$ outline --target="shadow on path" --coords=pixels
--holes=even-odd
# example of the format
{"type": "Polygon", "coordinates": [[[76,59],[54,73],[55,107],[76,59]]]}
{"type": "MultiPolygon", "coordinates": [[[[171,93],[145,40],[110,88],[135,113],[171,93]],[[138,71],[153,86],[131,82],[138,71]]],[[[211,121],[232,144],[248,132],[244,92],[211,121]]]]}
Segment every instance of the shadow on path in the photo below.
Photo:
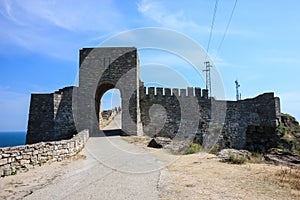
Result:
{"type": "Polygon", "coordinates": [[[116,136],[128,136],[130,135],[126,133],[120,129],[115,129],[111,130],[101,130],[100,133],[95,134],[91,134],[90,137],[101,137],[116,136]]]}

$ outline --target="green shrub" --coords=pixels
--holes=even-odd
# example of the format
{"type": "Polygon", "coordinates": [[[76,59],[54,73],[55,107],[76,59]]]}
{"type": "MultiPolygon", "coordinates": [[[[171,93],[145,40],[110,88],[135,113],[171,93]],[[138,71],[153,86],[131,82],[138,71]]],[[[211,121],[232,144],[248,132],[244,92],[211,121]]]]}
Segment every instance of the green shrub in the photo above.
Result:
{"type": "Polygon", "coordinates": [[[255,158],[258,158],[262,156],[262,153],[254,151],[252,153],[251,151],[251,156],[255,158]]]}
{"type": "Polygon", "coordinates": [[[199,144],[195,143],[191,143],[189,148],[185,150],[183,154],[185,155],[190,154],[192,154],[200,151],[201,147],[199,144]]]}
{"type": "Polygon", "coordinates": [[[217,155],[217,153],[221,152],[220,151],[220,149],[218,148],[213,147],[215,148],[211,149],[209,153],[217,155]]]}
{"type": "Polygon", "coordinates": [[[283,136],[286,132],[287,128],[285,126],[281,125],[277,127],[277,129],[283,136]]]}
{"type": "Polygon", "coordinates": [[[295,150],[294,148],[293,153],[299,156],[300,158],[300,150],[296,149],[295,150]]]}
{"type": "Polygon", "coordinates": [[[245,163],[247,159],[243,156],[232,154],[234,153],[229,152],[229,158],[230,159],[226,160],[226,162],[234,164],[241,164],[245,163]]]}
{"type": "Polygon", "coordinates": [[[30,160],[29,164],[34,166],[35,164],[35,162],[31,161],[30,160]]]}

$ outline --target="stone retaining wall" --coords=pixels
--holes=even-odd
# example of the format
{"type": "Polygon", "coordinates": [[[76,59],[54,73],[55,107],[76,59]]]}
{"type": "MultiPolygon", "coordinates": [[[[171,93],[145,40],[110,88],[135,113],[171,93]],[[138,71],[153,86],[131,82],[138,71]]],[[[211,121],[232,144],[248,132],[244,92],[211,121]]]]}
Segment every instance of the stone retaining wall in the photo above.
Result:
{"type": "Polygon", "coordinates": [[[32,168],[36,165],[41,165],[45,163],[60,161],[71,157],[76,155],[83,148],[89,137],[89,130],[83,130],[72,138],[68,140],[64,140],[53,142],[42,142],[34,144],[28,145],[18,146],[12,147],[0,148],[0,175],[3,176],[13,175],[17,173],[17,171],[25,171],[32,168]]]}

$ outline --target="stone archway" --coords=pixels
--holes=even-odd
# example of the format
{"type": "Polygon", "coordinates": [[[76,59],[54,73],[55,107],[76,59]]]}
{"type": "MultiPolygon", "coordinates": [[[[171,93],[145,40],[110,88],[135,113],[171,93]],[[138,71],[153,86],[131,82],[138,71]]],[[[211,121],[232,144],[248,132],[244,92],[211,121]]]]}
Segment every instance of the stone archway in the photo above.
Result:
{"type": "Polygon", "coordinates": [[[104,83],[97,88],[95,96],[95,110],[97,117],[97,121],[99,122],[99,126],[100,128],[101,115],[100,117],[101,109],[101,100],[104,94],[109,90],[115,88],[115,85],[111,83],[107,82],[108,83],[104,83]]]}
{"type": "MultiPolygon", "coordinates": [[[[103,110],[102,104],[103,98],[107,92],[112,90],[115,89],[119,91],[120,93],[119,99],[121,100],[122,99],[122,95],[119,89],[113,84],[109,82],[106,82],[99,86],[98,87],[96,91],[95,100],[95,106],[97,117],[97,119],[99,123],[99,129],[101,130],[105,130],[103,124],[106,120],[103,121],[103,116],[100,114],[104,111],[103,110]]],[[[114,116],[119,115],[118,110],[117,108],[117,112],[115,111],[114,107],[110,107],[109,117],[110,116],[114,116]]],[[[115,129],[122,129],[122,124],[119,119],[119,121],[115,121],[115,123],[113,123],[117,128],[115,129]],[[119,126],[116,126],[117,125],[119,126]]],[[[112,99],[111,99],[112,101],[114,100],[112,99]]],[[[120,117],[117,118],[120,119],[120,117]]],[[[107,123],[106,125],[108,125],[107,123]]]]}
{"type": "Polygon", "coordinates": [[[78,131],[89,128],[91,135],[99,133],[99,105],[100,97],[108,90],[114,88],[119,89],[121,94],[122,120],[122,132],[129,135],[137,135],[140,129],[137,125],[139,113],[139,62],[137,54],[137,49],[133,47],[112,47],[108,48],[85,48],[80,51],[80,61],[79,84],[78,92],[76,98],[77,111],[76,114],[76,126],[78,131]],[[135,101],[132,101],[132,96],[134,96],[135,101]]]}

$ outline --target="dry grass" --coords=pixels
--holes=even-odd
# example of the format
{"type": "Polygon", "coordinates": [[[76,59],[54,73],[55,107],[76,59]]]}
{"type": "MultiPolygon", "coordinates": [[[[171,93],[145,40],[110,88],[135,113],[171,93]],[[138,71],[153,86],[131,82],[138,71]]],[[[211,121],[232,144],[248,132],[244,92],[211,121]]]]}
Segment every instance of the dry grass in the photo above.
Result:
{"type": "Polygon", "coordinates": [[[300,168],[296,168],[286,167],[277,171],[275,175],[275,178],[282,187],[290,187],[290,188],[295,190],[300,191],[300,168]]]}
{"type": "Polygon", "coordinates": [[[283,187],[280,181],[295,180],[292,184],[296,184],[299,173],[294,171],[290,173],[281,172],[285,175],[283,179],[282,176],[275,176],[275,174],[281,170],[280,166],[261,164],[247,163],[243,165],[233,165],[221,162],[212,155],[202,158],[197,154],[182,156],[182,157],[174,163],[162,171],[159,186],[160,193],[162,199],[230,199],[281,199],[300,199],[300,191],[293,189],[294,186],[287,184],[283,187]],[[293,178],[287,178],[289,173],[293,178]]]}
{"type": "MultiPolygon", "coordinates": [[[[272,200],[293,199],[297,200],[300,199],[300,170],[298,169],[266,164],[262,154],[253,153],[250,161],[242,165],[236,165],[220,162],[215,155],[209,154],[196,154],[184,155],[175,161],[162,170],[158,187],[161,199],[166,200],[183,199],[187,200],[192,199],[220,199],[224,200],[239,199],[267,199],[272,200]]],[[[123,137],[129,142],[141,146],[147,149],[147,145],[150,140],[149,138],[131,137],[123,137]]],[[[153,154],[159,158],[164,154],[169,154],[165,151],[159,151],[159,154],[153,154]]]]}
{"type": "Polygon", "coordinates": [[[246,162],[252,163],[261,164],[265,163],[264,155],[261,153],[255,152],[251,152],[251,157],[249,161],[246,162]]]}

